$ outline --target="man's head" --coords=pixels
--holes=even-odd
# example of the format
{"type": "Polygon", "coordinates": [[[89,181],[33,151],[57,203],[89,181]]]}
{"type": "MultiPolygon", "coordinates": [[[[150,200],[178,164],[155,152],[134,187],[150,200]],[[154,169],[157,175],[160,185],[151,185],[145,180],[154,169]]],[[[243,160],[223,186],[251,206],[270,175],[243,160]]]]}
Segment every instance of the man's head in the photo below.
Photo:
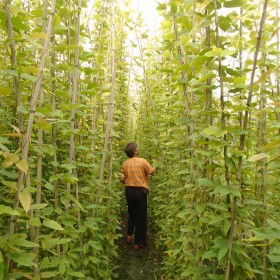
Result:
{"type": "Polygon", "coordinates": [[[130,158],[135,157],[133,156],[137,156],[139,155],[139,151],[137,147],[137,144],[135,143],[128,143],[124,151],[125,151],[126,155],[130,158]]]}

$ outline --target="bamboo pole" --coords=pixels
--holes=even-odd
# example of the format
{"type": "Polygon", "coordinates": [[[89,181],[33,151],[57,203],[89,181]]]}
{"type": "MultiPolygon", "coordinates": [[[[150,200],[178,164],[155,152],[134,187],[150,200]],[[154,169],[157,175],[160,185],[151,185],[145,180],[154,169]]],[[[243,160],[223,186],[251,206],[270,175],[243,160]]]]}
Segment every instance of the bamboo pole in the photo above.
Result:
{"type": "MultiPolygon", "coordinates": [[[[205,89],[206,95],[206,109],[208,112],[212,111],[213,103],[213,95],[211,87],[212,81],[211,79],[207,79],[206,82],[206,91],[205,89]]],[[[206,48],[209,49],[210,47],[211,40],[210,33],[210,26],[206,26],[205,30],[205,34],[206,48]]],[[[207,157],[205,160],[205,164],[203,172],[203,177],[207,178],[207,167],[212,160],[211,158],[207,157]]],[[[206,123],[208,126],[212,126],[213,124],[213,118],[212,114],[207,114],[206,117],[206,123]]],[[[207,151],[209,150],[209,146],[206,142],[205,147],[205,151],[207,151]]],[[[209,69],[210,63],[211,62],[207,62],[206,65],[207,69],[209,69]]],[[[204,191],[204,202],[206,202],[206,194],[204,191]]],[[[205,16],[209,15],[208,14],[208,12],[206,9],[205,11],[205,16]]],[[[207,137],[206,140],[208,143],[209,139],[207,137]]]]}
{"type": "MultiPolygon", "coordinates": [[[[268,177],[267,173],[267,169],[268,165],[267,162],[261,162],[261,167],[260,165],[261,173],[261,189],[263,204],[263,228],[267,227],[267,177],[268,177]]],[[[265,109],[261,115],[258,125],[259,127],[259,139],[258,143],[259,149],[259,153],[261,147],[267,144],[267,120],[266,122],[267,115],[265,109]]],[[[265,280],[267,279],[267,260],[268,246],[268,242],[269,241],[265,240],[263,248],[263,275],[262,279],[265,280]]],[[[267,98],[265,93],[261,93],[264,91],[265,87],[264,83],[263,83],[260,88],[261,94],[259,105],[259,109],[261,110],[265,108],[267,104],[267,98]]],[[[263,62],[266,61],[264,57],[263,62]]]]}
{"type": "Polygon", "coordinates": [[[138,47],[140,54],[142,65],[144,79],[145,85],[145,89],[148,95],[148,97],[146,101],[147,115],[150,107],[151,109],[151,113],[152,121],[154,125],[155,131],[155,137],[157,145],[158,145],[159,141],[159,134],[157,128],[156,130],[157,125],[155,117],[155,111],[153,102],[152,97],[152,93],[147,71],[146,66],[143,49],[142,42],[142,38],[138,36],[138,33],[136,29],[136,23],[134,23],[135,32],[136,38],[138,45],[138,47]]]}
{"type": "MultiPolygon", "coordinates": [[[[79,52],[80,36],[81,14],[82,4],[82,0],[79,0],[78,3],[77,25],[76,38],[75,58],[74,65],[73,87],[73,99],[74,104],[75,104],[78,97],[78,87],[79,71],[78,66],[79,68],[79,52]]],[[[70,147],[71,145],[70,152],[72,149],[74,153],[73,158],[74,163],[75,161],[75,139],[74,134],[70,134],[73,135],[72,143],[70,140],[70,147]]],[[[78,202],[79,200],[79,186],[77,181],[75,185],[76,193],[76,198],[78,202]]],[[[80,229],[81,224],[81,220],[80,209],[78,209],[77,216],[78,224],[80,229]]],[[[75,110],[73,113],[71,110],[71,124],[72,122],[72,118],[74,121],[75,115],[75,110]]],[[[75,167],[75,173],[77,173],[77,169],[75,167]]],[[[82,239],[80,239],[81,244],[82,243],[82,239]]],[[[71,160],[71,154],[69,157],[70,157],[71,160]]]]}
{"type": "MultiPolygon", "coordinates": [[[[280,96],[280,78],[279,69],[276,74],[276,94],[272,87],[272,89],[273,97],[275,102],[279,102],[280,96]]],[[[277,48],[277,56],[276,54],[277,65],[279,65],[280,61],[280,40],[279,31],[278,29],[276,34],[277,48]]],[[[276,2],[276,25],[275,23],[276,28],[279,27],[279,4],[278,0],[276,2]]],[[[277,121],[280,122],[280,113],[277,111],[275,111],[277,121]]],[[[279,135],[280,133],[280,128],[278,131],[279,135]]],[[[271,82],[272,84],[272,81],[271,82]]]]}
{"type": "MultiPolygon", "coordinates": [[[[247,130],[249,114],[251,104],[253,95],[253,89],[255,73],[257,64],[257,60],[263,31],[266,15],[266,11],[268,3],[268,0],[265,0],[263,6],[263,10],[261,19],[259,27],[256,47],[254,55],[253,65],[251,75],[250,81],[249,90],[247,101],[247,109],[245,113],[243,124],[243,130],[245,131],[247,130]]],[[[236,195],[233,200],[232,211],[231,223],[230,230],[228,240],[228,250],[226,268],[225,280],[229,280],[231,271],[231,262],[232,250],[234,235],[234,227],[236,220],[237,202],[238,200],[236,195]]],[[[238,160],[237,177],[237,189],[240,190],[241,188],[241,182],[242,160],[242,156],[240,156],[238,160]]],[[[243,153],[245,146],[245,133],[240,138],[240,143],[239,150],[243,153]]]]}
{"type": "MultiPolygon", "coordinates": [[[[180,64],[183,65],[186,63],[186,62],[183,57],[183,52],[181,46],[179,42],[179,37],[177,23],[177,19],[175,14],[173,12],[172,16],[173,30],[175,36],[175,40],[177,43],[177,51],[180,56],[182,56],[182,58],[180,60],[180,64]]],[[[190,107],[188,94],[187,89],[187,80],[186,72],[182,70],[181,73],[181,77],[183,80],[184,81],[183,86],[183,92],[185,97],[185,101],[186,115],[188,116],[190,112],[190,107]]]]}
{"type": "MultiPolygon", "coordinates": [[[[43,132],[42,128],[38,128],[38,148],[39,152],[37,155],[37,166],[36,185],[37,189],[36,196],[36,204],[40,204],[41,202],[42,188],[42,171],[43,157],[42,153],[43,143],[43,132]]],[[[48,0],[44,0],[43,5],[42,31],[42,32],[46,33],[47,23],[47,16],[48,0]]],[[[34,246],[33,251],[35,255],[35,263],[37,264],[34,268],[34,275],[38,275],[39,271],[39,248],[34,246]]],[[[39,227],[35,228],[36,227],[30,227],[34,229],[31,232],[31,239],[34,243],[38,244],[39,242],[39,237],[40,229],[39,227]]],[[[42,107],[43,103],[44,96],[43,87],[43,78],[41,84],[39,98],[38,107],[42,107]]],[[[40,210],[36,210],[34,214],[35,217],[38,217],[40,213],[40,210]]],[[[44,47],[44,41],[43,39],[42,44],[44,47]]]]}
{"type": "Polygon", "coordinates": [[[101,185],[103,181],[104,176],[105,166],[107,154],[109,138],[113,120],[113,109],[114,107],[115,89],[116,72],[115,67],[115,5],[114,0],[110,2],[112,17],[112,23],[110,29],[110,40],[111,44],[110,48],[111,52],[111,59],[110,63],[111,71],[111,91],[108,109],[107,120],[105,132],[104,142],[103,149],[102,159],[99,177],[99,185],[97,195],[97,202],[100,198],[101,192],[101,185]]]}
{"type": "MultiPolygon", "coordinates": [[[[258,152],[261,153],[261,148],[267,144],[267,114],[265,110],[263,110],[267,105],[267,96],[265,92],[265,82],[262,82],[260,86],[260,92],[259,109],[262,113],[258,122],[258,152]]],[[[263,209],[263,227],[266,228],[267,226],[267,178],[268,176],[267,172],[268,164],[265,158],[263,162],[262,160],[259,164],[257,163],[256,167],[259,166],[261,179],[260,185],[260,189],[262,197],[263,209]]],[[[263,249],[263,274],[262,279],[265,280],[267,279],[267,261],[268,245],[268,241],[265,239],[263,249]]],[[[266,51],[265,44],[263,41],[262,48],[262,63],[266,64],[266,51]]],[[[266,69],[261,66],[261,74],[263,75],[266,69]]]]}
{"type": "MultiPolygon", "coordinates": [[[[6,21],[8,36],[8,38],[10,42],[11,58],[12,66],[13,69],[17,70],[17,69],[16,46],[14,38],[12,24],[11,15],[9,7],[10,2],[12,1],[9,0],[5,1],[4,8],[6,17],[6,21]]],[[[20,88],[19,77],[20,76],[17,75],[13,76],[14,83],[15,99],[15,112],[14,112],[17,117],[18,126],[19,130],[23,133],[23,119],[22,114],[19,110],[18,112],[17,109],[21,104],[22,93],[20,88]]]]}
{"type": "MultiPolygon", "coordinates": [[[[52,28],[52,22],[54,14],[55,14],[56,0],[52,0],[51,9],[49,17],[46,38],[44,43],[39,70],[39,74],[34,86],[33,95],[30,104],[30,111],[27,129],[23,144],[22,159],[28,162],[28,154],[30,141],[32,133],[33,124],[36,111],[37,104],[41,93],[41,85],[43,80],[45,63],[46,61],[49,44],[50,37],[52,28]]],[[[21,171],[19,176],[18,183],[18,189],[15,198],[13,209],[17,208],[19,201],[18,195],[22,191],[23,187],[24,172],[21,171]]],[[[16,216],[12,216],[9,231],[10,235],[14,233],[15,224],[17,219],[16,216]]]]}
{"type": "MultiPolygon", "coordinates": [[[[92,101],[92,117],[91,121],[92,137],[91,141],[92,153],[94,155],[96,151],[96,142],[97,126],[98,108],[98,104],[97,95],[95,95],[92,101]]],[[[96,52],[99,53],[101,45],[102,32],[104,28],[104,22],[106,18],[105,16],[106,14],[105,12],[107,8],[108,2],[106,0],[102,7],[101,18],[101,22],[100,24],[101,26],[99,30],[98,35],[99,40],[94,47],[93,43],[92,45],[92,49],[96,49],[96,52]]],[[[103,83],[103,79],[100,79],[100,90],[102,93],[103,83]]],[[[95,158],[93,156],[93,163],[95,162],[95,158]]]]}
{"type": "MultiPolygon", "coordinates": [[[[221,119],[222,129],[225,130],[226,126],[225,110],[224,95],[224,86],[222,68],[222,61],[220,55],[218,58],[218,73],[219,77],[220,93],[220,99],[221,115],[221,119]]],[[[229,171],[228,167],[226,163],[228,156],[228,150],[227,146],[224,146],[223,149],[224,167],[225,171],[225,175],[224,177],[226,182],[227,188],[230,188],[230,182],[229,171]]],[[[216,43],[217,48],[220,48],[220,44],[219,25],[219,21],[217,9],[217,2],[218,1],[214,0],[215,18],[216,41],[216,43]]],[[[223,137],[224,142],[228,141],[227,140],[227,136],[226,133],[223,137]]],[[[230,195],[227,195],[227,202],[230,203],[230,195]]]]}
{"type": "MultiPolygon", "coordinates": [[[[54,66],[55,64],[55,37],[53,33],[52,40],[51,60],[52,63],[51,72],[52,81],[51,86],[51,90],[52,94],[51,101],[52,111],[56,111],[56,100],[55,89],[56,91],[55,70],[54,66]]],[[[52,123],[52,140],[53,154],[53,161],[57,163],[57,134],[56,123],[52,123]]],[[[54,185],[54,205],[55,209],[59,207],[58,198],[58,185],[57,180],[55,180],[54,185]]],[[[57,167],[55,164],[53,167],[53,174],[57,174],[57,167]]]]}
{"type": "MultiPolygon", "coordinates": [[[[41,92],[41,86],[43,79],[44,74],[44,70],[47,54],[52,27],[52,22],[55,12],[56,0],[52,0],[50,15],[49,16],[47,32],[45,41],[41,56],[41,61],[39,69],[39,74],[37,80],[34,85],[33,94],[30,104],[30,111],[27,129],[25,137],[23,137],[23,141],[22,160],[28,162],[28,155],[30,140],[31,138],[34,119],[37,105],[41,92]]],[[[17,186],[17,190],[14,201],[13,209],[17,208],[19,204],[19,193],[24,189],[23,181],[26,176],[23,171],[20,171],[17,186]]],[[[15,231],[15,226],[17,222],[17,216],[12,216],[9,227],[9,235],[13,235],[15,231]]],[[[7,269],[9,269],[10,259],[7,259],[7,269]]]]}
{"type": "MultiPolygon", "coordinates": [[[[74,150],[75,148],[73,142],[75,137],[74,136],[73,131],[75,127],[75,120],[73,116],[75,116],[75,108],[72,108],[70,114],[70,129],[72,132],[70,136],[69,153],[69,163],[71,163],[74,159],[74,150]]],[[[71,64],[71,47],[70,49],[71,41],[70,43],[71,37],[71,14],[69,13],[67,20],[67,44],[68,48],[67,57],[68,63],[71,64]]],[[[69,93],[71,93],[71,105],[75,104],[76,100],[75,92],[73,88],[74,83],[73,78],[74,73],[70,71],[68,74],[68,82],[69,80],[68,87],[69,93]]],[[[71,183],[67,181],[66,187],[67,193],[67,197],[66,210],[68,210],[70,206],[69,202],[71,191],[71,183]]],[[[68,4],[68,8],[70,12],[72,9],[71,5],[74,1],[69,1],[68,4]]],[[[75,61],[74,64],[74,70],[73,72],[75,72],[75,61]]],[[[68,172],[71,174],[71,171],[68,172]]]]}
{"type": "MultiPolygon", "coordinates": [[[[239,39],[241,42],[241,46],[238,54],[239,58],[239,66],[240,72],[242,71],[243,67],[243,44],[242,40],[243,32],[243,24],[242,20],[243,10],[244,9],[240,8],[240,20],[239,35],[239,39]]],[[[243,115],[242,111],[240,112],[239,113],[239,121],[240,127],[242,127],[242,123],[243,115]]],[[[239,100],[242,100],[242,94],[240,94],[239,100]]]]}
{"type": "MultiPolygon", "coordinates": [[[[51,75],[52,79],[51,88],[52,95],[51,100],[52,111],[54,112],[56,109],[56,98],[55,93],[56,87],[55,74],[55,37],[53,33],[52,38],[51,63],[52,65],[51,68],[51,75]]],[[[51,139],[53,150],[53,161],[57,163],[57,132],[56,123],[52,123],[52,132],[51,139]]],[[[54,184],[54,207],[56,210],[59,206],[58,189],[58,182],[56,179],[53,184],[54,184]]],[[[53,170],[53,174],[56,175],[58,171],[57,172],[57,167],[55,164],[52,169],[53,170]]],[[[57,245],[56,250],[57,254],[60,255],[60,251],[61,251],[60,245],[57,245]]]]}

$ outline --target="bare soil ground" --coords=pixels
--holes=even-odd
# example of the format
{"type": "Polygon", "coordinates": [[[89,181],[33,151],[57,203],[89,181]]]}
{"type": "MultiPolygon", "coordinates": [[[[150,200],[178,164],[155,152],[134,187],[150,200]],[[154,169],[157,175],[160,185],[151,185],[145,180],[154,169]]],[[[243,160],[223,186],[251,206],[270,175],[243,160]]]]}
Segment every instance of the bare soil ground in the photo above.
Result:
{"type": "Polygon", "coordinates": [[[126,244],[126,239],[127,213],[123,212],[122,214],[121,227],[120,237],[118,241],[118,251],[119,255],[117,261],[118,268],[117,270],[118,276],[117,280],[157,280],[164,279],[161,276],[161,252],[157,250],[154,244],[154,230],[151,224],[148,222],[148,229],[147,246],[139,251],[135,251],[132,244],[126,244]]]}

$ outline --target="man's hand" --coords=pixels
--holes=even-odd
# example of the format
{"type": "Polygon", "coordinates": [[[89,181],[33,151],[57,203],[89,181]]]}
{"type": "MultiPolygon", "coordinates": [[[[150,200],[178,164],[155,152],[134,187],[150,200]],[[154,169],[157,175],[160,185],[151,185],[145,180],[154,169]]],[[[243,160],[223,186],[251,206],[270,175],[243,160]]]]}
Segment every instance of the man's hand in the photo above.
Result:
{"type": "Polygon", "coordinates": [[[155,166],[154,169],[152,173],[150,174],[152,175],[156,175],[157,169],[155,166]]]}

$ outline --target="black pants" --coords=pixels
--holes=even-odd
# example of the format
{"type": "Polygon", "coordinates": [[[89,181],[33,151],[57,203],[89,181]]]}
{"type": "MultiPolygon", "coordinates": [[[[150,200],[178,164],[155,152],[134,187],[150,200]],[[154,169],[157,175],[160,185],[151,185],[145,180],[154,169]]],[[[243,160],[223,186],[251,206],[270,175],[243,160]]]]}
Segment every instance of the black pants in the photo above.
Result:
{"type": "Polygon", "coordinates": [[[147,193],[143,192],[143,188],[131,187],[126,187],[126,197],[128,208],[128,215],[129,213],[128,224],[127,235],[132,235],[135,230],[134,241],[135,244],[142,245],[146,246],[147,232],[147,193]]]}

